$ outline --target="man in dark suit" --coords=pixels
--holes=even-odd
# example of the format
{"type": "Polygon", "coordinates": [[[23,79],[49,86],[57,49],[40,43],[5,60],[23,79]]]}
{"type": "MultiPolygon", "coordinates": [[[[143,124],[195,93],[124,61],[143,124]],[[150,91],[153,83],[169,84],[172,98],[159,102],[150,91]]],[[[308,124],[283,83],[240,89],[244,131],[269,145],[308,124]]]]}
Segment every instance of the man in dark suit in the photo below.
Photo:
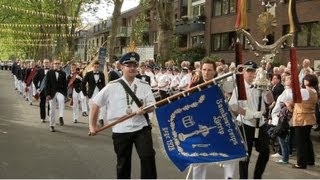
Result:
{"type": "Polygon", "coordinates": [[[80,72],[80,68],[77,68],[77,65],[74,63],[73,62],[70,66],[70,68],[71,74],[67,76],[68,87],[69,91],[71,91],[72,104],[73,110],[73,122],[76,123],[78,122],[79,112],[79,101],[81,101],[81,97],[80,94],[81,90],[81,86],[82,78],[80,72]]]}
{"type": "Polygon", "coordinates": [[[116,60],[114,69],[110,70],[108,74],[108,82],[115,80],[121,77],[122,76],[121,67],[121,66],[118,60],[117,62],[116,60]]]}
{"type": "Polygon", "coordinates": [[[139,72],[137,76],[136,77],[146,82],[150,85],[151,84],[151,80],[149,76],[145,74],[146,66],[144,62],[141,62],[139,66],[139,72]]]}
{"type": "MultiPolygon", "coordinates": [[[[105,85],[105,77],[103,73],[104,72],[99,71],[99,67],[100,65],[98,61],[95,61],[93,64],[93,71],[87,72],[84,77],[82,81],[81,88],[84,95],[86,97],[89,99],[89,111],[92,111],[91,110],[92,100],[105,85]],[[88,88],[87,90],[87,86],[88,84],[88,88]]],[[[101,125],[102,127],[104,124],[104,120],[103,122],[105,112],[105,108],[103,107],[101,107],[99,117],[99,122],[101,125]]],[[[90,115],[91,113],[89,112],[89,118],[90,120],[90,115]]]]}
{"type": "Polygon", "coordinates": [[[39,95],[40,99],[40,105],[39,103],[40,111],[40,117],[42,122],[45,122],[46,116],[45,108],[46,102],[46,98],[44,90],[44,78],[49,70],[50,70],[49,65],[50,67],[50,61],[47,59],[46,58],[43,62],[43,68],[39,69],[35,75],[33,79],[33,82],[35,86],[37,92],[36,99],[39,95]]]}
{"type": "Polygon", "coordinates": [[[55,131],[54,126],[55,126],[55,122],[56,102],[58,102],[59,108],[59,117],[60,125],[62,126],[64,125],[63,116],[64,109],[65,103],[65,99],[67,96],[67,88],[66,73],[60,70],[60,64],[61,64],[59,60],[55,60],[53,64],[53,69],[48,71],[46,76],[45,87],[46,85],[45,92],[46,97],[49,101],[50,109],[50,128],[53,133],[55,131]]]}
{"type": "Polygon", "coordinates": [[[272,83],[272,87],[271,89],[274,100],[270,106],[268,108],[269,111],[271,112],[273,108],[274,107],[278,97],[281,95],[285,88],[284,87],[281,83],[282,82],[281,79],[281,75],[277,74],[275,74],[272,76],[271,85],[272,83]]]}

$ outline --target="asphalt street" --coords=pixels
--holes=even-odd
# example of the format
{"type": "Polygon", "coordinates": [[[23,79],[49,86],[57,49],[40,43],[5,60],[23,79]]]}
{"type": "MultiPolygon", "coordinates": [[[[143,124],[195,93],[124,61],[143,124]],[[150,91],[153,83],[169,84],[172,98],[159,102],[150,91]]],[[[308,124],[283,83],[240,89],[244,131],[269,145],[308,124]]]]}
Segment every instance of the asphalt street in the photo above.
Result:
{"type": "MultiPolygon", "coordinates": [[[[72,122],[72,109],[67,105],[65,112],[65,126],[56,126],[57,132],[50,132],[48,122],[44,123],[40,121],[38,102],[34,102],[32,106],[14,89],[13,82],[13,78],[9,71],[0,70],[0,178],[13,179],[49,179],[53,178],[58,179],[111,179],[116,178],[116,172],[115,170],[116,160],[111,137],[111,130],[107,130],[94,137],[88,137],[88,119],[82,116],[76,124],[72,122]]],[[[264,174],[264,178],[273,179],[314,179],[320,177],[319,156],[319,150],[315,150],[317,154],[316,166],[310,167],[304,170],[294,169],[290,167],[295,163],[293,156],[290,161],[291,164],[285,165],[276,164],[271,157],[264,174]]],[[[165,155],[157,126],[156,125],[153,129],[154,144],[157,153],[156,158],[157,164],[158,178],[163,179],[185,179],[187,172],[179,172],[178,170],[165,155]]],[[[207,177],[211,179],[219,179],[223,178],[223,169],[217,165],[209,165],[207,177]]],[[[140,171],[139,158],[134,150],[132,162],[132,178],[140,178],[140,171]]],[[[253,153],[250,165],[250,175],[252,176],[256,157],[256,153],[253,153]]],[[[319,149],[320,141],[315,141],[315,148],[319,149]]],[[[235,178],[239,178],[237,169],[235,178]]],[[[316,134],[316,138],[319,138],[319,134],[316,134]]]]}

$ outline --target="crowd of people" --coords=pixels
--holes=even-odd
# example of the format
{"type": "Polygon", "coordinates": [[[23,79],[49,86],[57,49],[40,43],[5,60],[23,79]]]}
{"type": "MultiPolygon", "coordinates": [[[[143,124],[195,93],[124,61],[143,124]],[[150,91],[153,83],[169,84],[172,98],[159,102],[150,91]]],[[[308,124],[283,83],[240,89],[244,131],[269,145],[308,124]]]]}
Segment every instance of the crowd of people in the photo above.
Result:
{"type": "MultiPolygon", "coordinates": [[[[236,72],[235,62],[227,65],[223,59],[216,62],[207,57],[192,64],[183,60],[179,66],[172,61],[168,61],[162,66],[157,65],[152,59],[141,62],[138,53],[130,52],[122,56],[120,60],[106,66],[107,74],[100,70],[100,63],[96,61],[92,62],[89,72],[87,63],[69,63],[64,66],[60,60],[50,61],[46,59],[38,62],[17,60],[12,64],[11,71],[14,78],[14,88],[31,104],[36,100],[40,100],[40,116],[41,122],[49,121],[50,131],[55,132],[57,117],[60,125],[64,125],[64,114],[65,104],[69,98],[73,113],[72,118],[73,123],[78,123],[80,114],[85,117],[89,116],[89,127],[91,135],[95,135],[99,126],[103,126],[123,116],[137,111],[137,116],[131,118],[114,126],[112,136],[117,159],[117,178],[130,178],[131,172],[131,158],[132,148],[134,143],[141,160],[141,178],[157,178],[155,156],[152,141],[150,120],[148,116],[152,109],[147,111],[142,108],[160,100],[229,72],[236,72]]],[[[237,89],[226,93],[227,98],[233,114],[240,123],[240,130],[247,144],[249,157],[239,162],[239,168],[240,178],[248,178],[248,166],[253,146],[259,153],[254,172],[253,178],[261,178],[266,167],[270,156],[269,138],[276,138],[282,149],[271,157],[279,158],[278,163],[287,164],[293,151],[297,150],[297,162],[292,168],[304,169],[315,164],[315,159],[310,134],[312,127],[314,131],[320,130],[320,114],[318,102],[319,86],[319,72],[314,72],[309,59],[304,59],[299,75],[301,86],[302,103],[293,103],[291,80],[290,64],[273,67],[272,63],[261,62],[260,67],[254,61],[246,61],[243,75],[247,99],[240,101],[237,96],[237,89]],[[266,72],[269,83],[268,90],[262,92],[254,86],[258,69],[266,72]],[[262,95],[263,102],[258,101],[262,95]]],[[[193,164],[193,179],[205,179],[207,166],[193,164]]],[[[225,178],[233,178],[236,165],[235,163],[225,163],[225,178]]],[[[234,75],[226,80],[235,83],[234,75]]]]}

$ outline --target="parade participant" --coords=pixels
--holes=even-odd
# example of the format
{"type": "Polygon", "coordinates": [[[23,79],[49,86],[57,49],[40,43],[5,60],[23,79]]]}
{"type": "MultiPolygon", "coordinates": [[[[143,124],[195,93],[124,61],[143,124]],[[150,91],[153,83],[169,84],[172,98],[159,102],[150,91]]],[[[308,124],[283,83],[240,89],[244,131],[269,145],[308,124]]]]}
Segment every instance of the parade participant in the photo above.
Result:
{"type": "MultiPolygon", "coordinates": [[[[105,85],[105,77],[103,73],[104,72],[99,71],[99,70],[100,63],[97,61],[94,62],[93,63],[93,71],[87,72],[84,77],[81,84],[81,89],[84,95],[88,100],[89,98],[89,119],[91,118],[90,115],[91,107],[93,103],[93,99],[98,93],[105,85]],[[88,84],[88,88],[87,90],[87,86],[88,84]]],[[[102,107],[100,111],[99,120],[100,125],[103,126],[104,124],[104,122],[105,108],[102,107]]]]}
{"type": "MultiPolygon", "coordinates": [[[[201,71],[201,75],[199,79],[193,79],[192,84],[191,82],[190,88],[198,85],[199,84],[212,80],[213,78],[217,76],[216,67],[216,66],[215,62],[208,58],[204,58],[202,61],[201,71]]],[[[204,179],[206,178],[207,170],[207,165],[205,164],[194,164],[192,165],[193,169],[193,179],[204,179]]],[[[225,163],[224,166],[224,178],[226,179],[233,178],[235,167],[235,163],[231,162],[233,163],[225,163]]]]}
{"type": "Polygon", "coordinates": [[[172,80],[170,84],[170,89],[171,95],[175,94],[175,93],[179,92],[178,87],[178,86],[180,82],[180,72],[178,68],[174,66],[173,69],[173,75],[172,80]]]}
{"type": "MultiPolygon", "coordinates": [[[[81,88],[80,95],[81,101],[81,105],[82,115],[83,117],[87,117],[88,116],[87,111],[88,113],[88,104],[87,99],[84,95],[82,90],[82,86],[81,88]]],[[[84,63],[79,63],[80,70],[79,75],[82,77],[84,77],[85,73],[84,72],[85,66],[86,68],[86,63],[82,62],[84,63]]]]}
{"type": "Polygon", "coordinates": [[[190,73],[188,73],[188,69],[187,67],[183,67],[181,71],[181,80],[178,86],[178,89],[181,91],[187,90],[190,82],[191,82],[192,74],[190,73]]]}
{"type": "Polygon", "coordinates": [[[44,78],[49,70],[50,62],[48,59],[45,59],[43,62],[43,68],[39,69],[35,75],[33,79],[33,83],[34,83],[36,90],[37,88],[37,93],[40,98],[40,102],[39,106],[40,110],[40,117],[42,122],[45,122],[46,116],[45,108],[46,104],[46,98],[44,88],[45,83],[45,79],[44,78]]]}
{"type": "Polygon", "coordinates": [[[18,77],[17,75],[18,80],[18,84],[19,88],[18,89],[20,93],[21,94],[22,94],[25,99],[25,82],[24,84],[25,74],[26,64],[25,62],[21,62],[21,65],[19,69],[18,70],[18,77]]]}
{"type": "Polygon", "coordinates": [[[253,179],[261,179],[266,166],[269,159],[269,138],[266,130],[267,126],[262,115],[265,111],[265,102],[259,102],[260,96],[264,99],[266,103],[271,103],[268,97],[272,96],[270,92],[261,92],[261,90],[254,88],[253,84],[256,73],[257,64],[253,61],[249,61],[244,64],[246,67],[244,71],[244,78],[247,100],[239,101],[237,97],[237,90],[234,90],[230,99],[229,104],[232,110],[237,114],[238,114],[237,121],[240,121],[243,127],[240,127],[242,133],[246,139],[248,148],[248,152],[249,156],[246,160],[239,162],[239,167],[240,179],[248,179],[248,167],[252,150],[253,144],[255,144],[255,148],[259,153],[258,157],[254,171],[253,179]],[[260,129],[258,138],[255,138],[256,128],[260,129]],[[261,105],[260,112],[258,109],[259,105],[261,105]],[[259,125],[260,126],[256,127],[258,121],[259,125]]]}
{"type": "Polygon", "coordinates": [[[108,82],[115,80],[121,77],[122,75],[121,68],[120,70],[121,65],[120,65],[119,61],[117,61],[113,64],[116,64],[114,65],[115,67],[111,70],[109,71],[108,76],[108,82]]]}
{"type": "Polygon", "coordinates": [[[18,77],[17,79],[18,73],[18,69],[20,69],[20,61],[18,61],[20,60],[16,61],[13,63],[11,71],[14,78],[14,84],[15,90],[18,90],[18,77]]]}
{"type": "Polygon", "coordinates": [[[166,72],[167,72],[167,69],[164,67],[162,67],[161,70],[161,75],[158,80],[158,88],[160,93],[161,99],[164,99],[168,97],[169,96],[167,92],[168,92],[169,87],[171,80],[169,76],[166,72]]]}
{"type": "Polygon", "coordinates": [[[26,85],[27,93],[26,91],[28,102],[29,100],[30,105],[32,105],[32,98],[34,94],[35,96],[35,87],[32,81],[32,80],[34,77],[38,69],[39,68],[36,68],[35,64],[32,60],[30,63],[30,68],[27,69],[26,78],[26,85]]]}
{"type": "Polygon", "coordinates": [[[157,86],[157,82],[155,80],[155,76],[153,72],[152,71],[152,67],[150,65],[146,65],[145,74],[150,77],[150,83],[151,87],[156,87],[157,86]]]}
{"type": "Polygon", "coordinates": [[[72,96],[73,118],[73,122],[76,123],[78,122],[79,114],[79,101],[81,101],[80,93],[81,91],[81,86],[82,78],[80,75],[80,70],[81,69],[77,68],[76,64],[72,63],[70,69],[71,73],[67,78],[68,88],[70,88],[72,92],[72,96]]]}
{"type": "Polygon", "coordinates": [[[65,125],[64,124],[63,116],[65,105],[65,99],[67,96],[67,88],[66,73],[62,71],[60,65],[60,61],[58,60],[54,60],[53,65],[53,69],[49,70],[46,75],[45,87],[45,94],[48,101],[49,99],[50,111],[50,120],[49,118],[50,124],[50,128],[51,132],[55,132],[55,127],[56,121],[55,123],[56,115],[56,104],[58,101],[59,113],[59,121],[61,126],[65,125]]]}
{"type": "Polygon", "coordinates": [[[123,76],[118,80],[108,83],[106,87],[102,89],[94,99],[93,102],[89,127],[91,135],[95,135],[97,130],[97,121],[100,107],[106,106],[107,112],[107,121],[113,121],[123,116],[137,111],[137,115],[112,127],[113,132],[112,136],[114,148],[117,158],[117,179],[131,179],[131,160],[133,144],[134,144],[140,159],[141,166],[141,179],[157,179],[155,157],[155,153],[153,146],[151,131],[148,118],[143,115],[153,111],[152,109],[146,112],[139,107],[128,92],[129,91],[133,91],[134,95],[140,100],[144,107],[156,102],[155,101],[150,86],[146,82],[136,78],[137,70],[139,59],[139,55],[134,52],[129,52],[121,57],[120,61],[122,68],[123,76]],[[122,85],[120,81],[128,86],[126,91],[125,85],[122,85]]]}
{"type": "Polygon", "coordinates": [[[139,79],[146,81],[149,85],[151,84],[151,80],[149,76],[145,74],[147,73],[146,72],[145,69],[146,71],[146,66],[144,62],[141,62],[139,66],[139,72],[137,76],[135,76],[139,79]]]}

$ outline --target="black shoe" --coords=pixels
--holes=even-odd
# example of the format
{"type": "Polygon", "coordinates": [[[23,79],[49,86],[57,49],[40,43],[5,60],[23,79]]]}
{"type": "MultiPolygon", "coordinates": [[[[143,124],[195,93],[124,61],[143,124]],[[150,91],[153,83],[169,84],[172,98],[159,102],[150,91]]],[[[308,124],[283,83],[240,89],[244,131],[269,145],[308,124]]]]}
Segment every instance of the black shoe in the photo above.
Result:
{"type": "Polygon", "coordinates": [[[51,132],[55,132],[54,126],[50,126],[50,130],[51,132]]]}
{"type": "Polygon", "coordinates": [[[64,122],[63,117],[61,117],[59,118],[60,126],[63,126],[64,124],[64,122]]]}
{"type": "Polygon", "coordinates": [[[102,118],[101,120],[100,118],[99,123],[101,126],[102,128],[104,126],[104,122],[102,118]]]}
{"type": "Polygon", "coordinates": [[[89,115],[85,112],[83,112],[82,115],[83,117],[87,117],[89,115]]]}
{"type": "Polygon", "coordinates": [[[76,118],[73,122],[73,123],[77,123],[78,122],[76,118]]]}
{"type": "Polygon", "coordinates": [[[306,164],[309,166],[315,166],[315,163],[314,162],[310,162],[306,164]]]}
{"type": "Polygon", "coordinates": [[[45,119],[41,119],[41,122],[44,123],[45,123],[45,119]]]}

